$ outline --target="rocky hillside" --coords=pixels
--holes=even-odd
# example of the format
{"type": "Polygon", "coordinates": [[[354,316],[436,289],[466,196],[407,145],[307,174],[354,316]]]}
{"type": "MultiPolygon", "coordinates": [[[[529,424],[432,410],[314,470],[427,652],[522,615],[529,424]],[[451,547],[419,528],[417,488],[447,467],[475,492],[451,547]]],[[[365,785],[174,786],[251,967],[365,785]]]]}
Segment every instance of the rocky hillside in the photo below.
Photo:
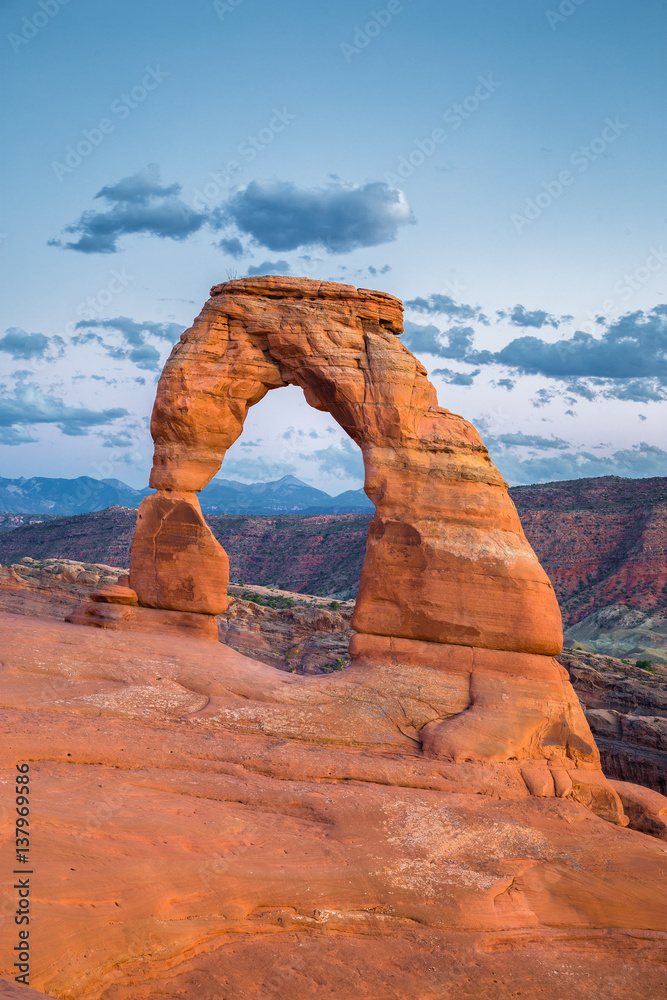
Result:
{"type": "MultiPolygon", "coordinates": [[[[233,582],[275,586],[288,590],[346,599],[355,596],[363,561],[369,514],[303,516],[297,515],[264,517],[255,516],[211,515],[207,519],[215,535],[227,551],[230,559],[230,577],[233,582]]],[[[40,561],[56,557],[89,562],[100,562],[127,567],[136,519],[136,510],[115,506],[105,511],[52,520],[39,524],[27,524],[0,536],[0,563],[8,565],[29,556],[40,561]]]]}
{"type": "Polygon", "coordinates": [[[566,625],[574,624],[599,609],[620,604],[648,611],[667,606],[667,478],[635,479],[601,477],[513,488],[511,493],[520,515],[527,535],[554,584],[566,625]]]}
{"type": "Polygon", "coordinates": [[[352,635],[351,620],[355,602],[338,602],[307,595],[254,586],[241,588],[230,586],[230,602],[227,612],[219,617],[219,641],[250,657],[288,671],[309,674],[327,673],[345,668],[349,664],[348,645],[352,635]]]}
{"type": "MultiPolygon", "coordinates": [[[[136,519],[136,510],[119,506],[112,506],[103,511],[68,517],[55,517],[41,522],[31,523],[27,522],[11,531],[0,533],[0,564],[7,565],[19,562],[25,555],[41,562],[52,557],[92,563],[96,562],[125,567],[129,566],[129,556],[136,519]]],[[[3,515],[7,518],[19,515],[3,515]]]]}
{"type": "Polygon", "coordinates": [[[667,795],[667,667],[658,665],[648,669],[616,658],[566,649],[559,659],[569,672],[570,679],[581,702],[601,755],[604,771],[609,777],[647,786],[667,795]]]}
{"type": "Polygon", "coordinates": [[[625,659],[649,658],[652,662],[667,665],[667,609],[649,613],[624,605],[612,605],[595,612],[565,631],[566,644],[582,648],[605,655],[611,655],[625,659]]]}
{"type": "MultiPolygon", "coordinates": [[[[639,479],[604,477],[513,488],[511,492],[529,539],[554,584],[567,627],[613,604],[653,613],[667,607],[667,478],[639,479]]],[[[365,537],[370,514],[266,516],[207,515],[213,531],[229,553],[233,582],[276,586],[288,590],[341,598],[351,598],[356,592],[365,549],[365,537]]],[[[115,506],[100,512],[23,525],[0,535],[0,563],[9,564],[27,555],[39,559],[57,557],[127,566],[136,513],[133,509],[115,506]]]]}

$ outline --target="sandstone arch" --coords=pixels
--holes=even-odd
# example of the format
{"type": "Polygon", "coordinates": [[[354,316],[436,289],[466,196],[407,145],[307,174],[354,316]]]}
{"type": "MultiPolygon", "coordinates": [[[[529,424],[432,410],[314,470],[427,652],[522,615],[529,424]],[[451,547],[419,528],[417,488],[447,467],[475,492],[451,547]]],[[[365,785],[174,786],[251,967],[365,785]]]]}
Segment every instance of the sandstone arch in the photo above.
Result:
{"type": "Polygon", "coordinates": [[[566,672],[554,658],[562,643],[560,615],[554,591],[525,537],[506,486],[472,424],[442,408],[420,362],[401,344],[402,308],[400,301],[382,293],[302,279],[267,277],[227,282],[214,288],[200,315],[174,348],[160,379],[150,426],[156,447],[150,483],[157,491],[139,507],[131,559],[130,588],[111,588],[67,620],[111,628],[181,629],[184,624],[217,639],[216,615],[227,607],[228,559],[203,519],[196,494],[218,470],[227,450],[240,434],[248,409],[271,389],[293,384],[301,386],[310,404],[328,411],[362,448],[368,494],[376,506],[353,620],[352,667],[328,678],[274,677],[258,688],[251,676],[233,679],[233,687],[246,701],[233,716],[244,729],[317,744],[318,740],[385,753],[414,754],[481,768],[485,785],[499,766],[506,776],[494,778],[513,795],[573,797],[615,822],[626,823],[619,798],[601,773],[598,750],[566,672]]]}
{"type": "Polygon", "coordinates": [[[225,610],[228,568],[225,556],[202,519],[195,496],[217,472],[228,448],[240,435],[248,409],[271,389],[291,384],[301,386],[310,405],[328,411],[362,449],[366,472],[365,490],[376,506],[353,624],[359,633],[546,655],[560,652],[562,639],[560,615],[553,589],[528,543],[505,485],[472,424],[438,406],[436,392],[419,361],[401,344],[402,304],[388,294],[307,279],[265,277],[232,281],[214,287],[204,309],[173,350],[160,379],[151,424],[156,451],[150,483],[159,492],[142,504],[133,551],[131,579],[142,605],[190,612],[217,614],[225,610]]]}

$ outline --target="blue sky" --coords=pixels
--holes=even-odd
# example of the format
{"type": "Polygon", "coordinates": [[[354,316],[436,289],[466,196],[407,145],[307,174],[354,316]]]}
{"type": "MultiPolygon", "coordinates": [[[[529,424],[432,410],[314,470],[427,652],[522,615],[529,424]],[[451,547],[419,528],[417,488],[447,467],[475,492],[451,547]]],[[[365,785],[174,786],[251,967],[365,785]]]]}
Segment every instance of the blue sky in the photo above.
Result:
{"type": "MultiPolygon", "coordinates": [[[[441,404],[475,421],[500,468],[512,483],[595,475],[667,475],[663,406],[667,382],[667,273],[664,38],[667,2],[648,0],[634,7],[623,0],[506,0],[403,0],[279,5],[266,0],[171,0],[85,4],[80,0],[5,0],[2,10],[4,177],[0,222],[4,313],[0,330],[0,476],[90,475],[144,485],[152,457],[147,425],[158,373],[174,341],[200,310],[211,285],[235,273],[292,273],[381,288],[407,303],[405,343],[423,359],[437,387],[441,404]]],[[[292,389],[272,393],[253,410],[220,475],[257,481],[291,472],[333,493],[361,484],[359,455],[328,416],[311,410],[292,389]]]]}

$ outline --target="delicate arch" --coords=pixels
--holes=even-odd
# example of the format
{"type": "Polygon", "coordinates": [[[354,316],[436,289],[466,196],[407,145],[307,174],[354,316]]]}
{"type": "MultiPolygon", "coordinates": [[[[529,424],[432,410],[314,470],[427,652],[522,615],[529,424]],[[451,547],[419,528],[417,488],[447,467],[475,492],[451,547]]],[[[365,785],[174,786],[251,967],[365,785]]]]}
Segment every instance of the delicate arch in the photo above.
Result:
{"type": "Polygon", "coordinates": [[[363,450],[366,492],[375,505],[353,623],[357,632],[481,648],[547,654],[559,653],[562,642],[560,613],[552,586],[527,541],[505,484],[472,424],[440,407],[423,365],[401,344],[402,306],[398,299],[380,292],[306,279],[263,277],[230,281],[214,287],[200,315],[174,348],[160,378],[151,424],[156,449],[150,483],[158,492],[141,503],[132,553],[131,584],[144,606],[215,614],[227,608],[228,565],[226,556],[203,520],[196,495],[220,468],[225,453],[241,432],[247,411],[271,389],[291,384],[301,386],[310,405],[328,412],[363,450]]]}

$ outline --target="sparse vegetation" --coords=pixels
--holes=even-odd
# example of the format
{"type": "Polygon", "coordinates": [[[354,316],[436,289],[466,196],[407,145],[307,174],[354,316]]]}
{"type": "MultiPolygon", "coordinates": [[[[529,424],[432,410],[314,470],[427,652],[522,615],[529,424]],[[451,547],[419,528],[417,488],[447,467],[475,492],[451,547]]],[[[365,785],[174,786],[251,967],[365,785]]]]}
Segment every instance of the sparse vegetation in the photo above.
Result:
{"type": "Polygon", "coordinates": [[[280,595],[271,597],[259,594],[247,590],[242,593],[241,598],[246,601],[254,603],[259,605],[273,608],[278,610],[290,608],[294,606],[296,602],[293,598],[280,595]]]}

